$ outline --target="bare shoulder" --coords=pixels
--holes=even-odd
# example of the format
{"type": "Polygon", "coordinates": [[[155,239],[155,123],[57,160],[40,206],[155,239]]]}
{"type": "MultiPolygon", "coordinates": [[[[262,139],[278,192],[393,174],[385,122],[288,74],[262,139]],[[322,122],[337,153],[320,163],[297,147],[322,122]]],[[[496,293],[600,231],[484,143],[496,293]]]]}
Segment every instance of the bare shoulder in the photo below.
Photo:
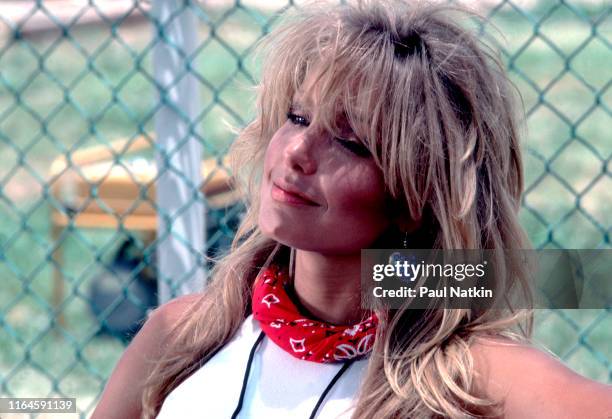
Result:
{"type": "Polygon", "coordinates": [[[475,380],[477,389],[489,397],[504,402],[505,418],[574,418],[578,417],[599,418],[612,418],[612,387],[586,378],[575,372],[555,357],[532,346],[522,344],[501,338],[478,338],[470,348],[474,359],[475,380]]]}
{"type": "Polygon", "coordinates": [[[92,417],[93,419],[102,418],[107,419],[131,417],[139,417],[141,412],[141,400],[143,385],[155,361],[160,355],[164,340],[171,336],[177,322],[181,317],[202,294],[192,294],[174,299],[153,310],[140,330],[123,353],[107,383],[101,398],[92,417]]]}
{"type": "MultiPolygon", "coordinates": [[[[158,307],[150,313],[143,329],[144,330],[148,323],[150,331],[160,332],[163,335],[170,334],[176,323],[180,318],[192,305],[194,303],[200,299],[202,294],[190,294],[173,299],[158,307]],[[151,326],[157,326],[154,328],[151,326]]],[[[159,337],[160,333],[155,333],[159,337]]]]}
{"type": "Polygon", "coordinates": [[[182,315],[200,298],[201,294],[191,294],[176,298],[158,307],[149,313],[146,321],[139,332],[132,340],[126,351],[137,351],[142,355],[147,355],[154,358],[160,353],[162,345],[165,339],[171,337],[182,315]]]}

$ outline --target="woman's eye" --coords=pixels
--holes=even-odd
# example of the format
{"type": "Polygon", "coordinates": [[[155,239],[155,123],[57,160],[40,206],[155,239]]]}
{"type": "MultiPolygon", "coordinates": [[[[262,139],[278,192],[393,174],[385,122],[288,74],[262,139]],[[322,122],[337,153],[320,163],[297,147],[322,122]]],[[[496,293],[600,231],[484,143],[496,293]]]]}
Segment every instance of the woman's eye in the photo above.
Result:
{"type": "Polygon", "coordinates": [[[353,153],[361,157],[369,157],[371,154],[369,149],[364,145],[360,143],[340,138],[336,138],[336,142],[337,141],[344,147],[353,153]]]}
{"type": "Polygon", "coordinates": [[[302,116],[290,111],[290,112],[287,113],[287,118],[293,125],[307,126],[309,125],[309,121],[303,116],[302,116]]]}

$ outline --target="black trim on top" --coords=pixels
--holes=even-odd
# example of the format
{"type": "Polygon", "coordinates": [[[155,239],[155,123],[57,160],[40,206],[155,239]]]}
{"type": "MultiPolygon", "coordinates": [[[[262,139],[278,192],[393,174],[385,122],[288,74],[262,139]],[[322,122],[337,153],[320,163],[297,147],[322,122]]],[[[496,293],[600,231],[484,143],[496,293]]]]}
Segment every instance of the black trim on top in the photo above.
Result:
{"type": "Polygon", "coordinates": [[[262,329],[257,339],[251,349],[248,360],[244,376],[240,395],[238,403],[231,417],[232,419],[236,419],[242,407],[243,402],[247,384],[254,355],[256,350],[260,343],[264,339],[265,334],[262,329]]]}
{"type": "MultiPolygon", "coordinates": [[[[230,419],[236,419],[242,407],[247,386],[254,355],[265,335],[264,331],[262,330],[252,347],[250,351],[241,389],[240,396],[236,407],[230,419]]],[[[357,359],[348,359],[343,365],[328,384],[319,398],[308,419],[314,419],[316,416],[318,411],[327,395],[335,384],[346,371],[353,363],[357,359]]]]}
{"type": "Polygon", "coordinates": [[[314,419],[317,413],[317,412],[326,396],[330,391],[333,386],[338,380],[345,371],[351,366],[355,359],[351,359],[346,361],[340,370],[336,374],[332,379],[325,389],[321,395],[314,408],[308,419],[314,419]]]}
{"type": "Polygon", "coordinates": [[[225,347],[225,345],[221,345],[205,358],[200,359],[199,363],[198,364],[198,368],[201,368],[210,360],[221,350],[225,347]]]}

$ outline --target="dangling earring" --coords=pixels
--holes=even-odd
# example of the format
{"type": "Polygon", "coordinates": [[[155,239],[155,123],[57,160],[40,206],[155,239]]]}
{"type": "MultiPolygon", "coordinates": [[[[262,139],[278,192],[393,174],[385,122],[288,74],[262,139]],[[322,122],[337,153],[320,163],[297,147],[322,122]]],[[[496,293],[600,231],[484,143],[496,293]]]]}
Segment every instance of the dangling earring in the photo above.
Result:
{"type": "MultiPolygon", "coordinates": [[[[406,262],[410,264],[416,264],[416,259],[414,254],[404,255],[397,251],[392,253],[389,257],[388,263],[395,266],[398,261],[402,266],[406,262]]],[[[408,242],[409,232],[405,230],[402,244],[403,250],[408,250],[408,242]]],[[[400,276],[399,279],[404,282],[410,284],[413,279],[411,274],[404,276],[400,276]]]]}
{"type": "MultiPolygon", "coordinates": [[[[403,263],[406,260],[410,260],[405,256],[404,256],[399,252],[393,252],[389,257],[389,264],[393,265],[398,261],[403,263]]],[[[406,232],[405,230],[404,235],[402,242],[402,248],[407,250],[408,246],[408,238],[409,234],[407,230],[406,232]]]]}

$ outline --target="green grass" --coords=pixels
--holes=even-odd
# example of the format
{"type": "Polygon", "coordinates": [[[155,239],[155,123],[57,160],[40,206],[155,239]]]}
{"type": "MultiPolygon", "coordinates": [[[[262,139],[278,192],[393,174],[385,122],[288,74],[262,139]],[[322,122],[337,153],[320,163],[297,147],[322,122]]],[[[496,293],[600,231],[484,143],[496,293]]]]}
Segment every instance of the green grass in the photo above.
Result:
{"type": "MultiPolygon", "coordinates": [[[[63,245],[65,254],[63,268],[70,300],[65,309],[68,336],[51,333],[50,306],[52,267],[49,262],[52,248],[45,182],[51,161],[65,151],[151,131],[156,102],[154,88],[145,73],[152,74],[148,27],[121,27],[118,32],[136,55],[132,55],[117,39],[104,46],[111,32],[100,28],[71,30],[71,39],[48,37],[33,41],[0,44],[0,319],[0,374],[3,378],[28,355],[30,360],[0,390],[23,396],[45,395],[52,390],[52,381],[31,365],[37,365],[58,379],[60,390],[79,399],[79,409],[85,411],[94,400],[125,347],[118,339],[94,337],[99,323],[90,313],[86,299],[89,285],[100,271],[98,260],[109,261],[122,235],[106,231],[67,231],[63,245]],[[82,54],[95,55],[90,61],[82,54]],[[44,55],[42,67],[37,56],[44,55]]],[[[594,93],[569,73],[548,86],[567,63],[547,44],[539,39],[516,55],[534,31],[532,24],[506,7],[492,19],[506,36],[504,60],[511,67],[510,76],[519,89],[529,114],[524,145],[545,160],[525,152],[526,195],[520,217],[536,246],[548,246],[549,233],[557,245],[570,248],[610,247],[609,239],[604,243],[603,231],[609,231],[612,220],[609,208],[612,196],[610,169],[601,174],[612,153],[609,130],[612,125],[612,90],[605,89],[612,50],[598,39],[576,50],[590,34],[591,26],[560,11],[538,29],[568,55],[575,53],[568,66],[592,86],[594,93]],[[571,192],[550,174],[554,172],[575,190],[571,192]],[[587,113],[599,95],[600,106],[587,113]],[[568,146],[561,153],[557,151],[568,140],[568,146]],[[556,115],[553,106],[566,120],[556,115]]],[[[226,82],[238,67],[234,57],[215,39],[195,57],[195,67],[210,85],[202,89],[202,109],[209,109],[196,129],[206,144],[205,154],[222,153],[234,136],[226,124],[240,126],[252,116],[253,100],[249,78],[242,73],[226,82]],[[233,109],[234,114],[220,106],[219,99],[233,109]],[[216,95],[211,89],[226,86],[216,95]]],[[[612,316],[599,310],[538,312],[536,338],[568,362],[570,366],[585,375],[604,382],[610,380],[612,351],[609,347],[612,316]]],[[[250,15],[240,11],[219,28],[216,34],[243,54],[262,31],[250,15]]],[[[610,40],[610,26],[600,25],[597,31],[610,40]]],[[[217,22],[221,12],[213,11],[209,17],[217,22]]],[[[247,68],[252,72],[257,63],[246,62],[247,68]]],[[[203,40],[209,32],[202,28],[203,40]]]]}

